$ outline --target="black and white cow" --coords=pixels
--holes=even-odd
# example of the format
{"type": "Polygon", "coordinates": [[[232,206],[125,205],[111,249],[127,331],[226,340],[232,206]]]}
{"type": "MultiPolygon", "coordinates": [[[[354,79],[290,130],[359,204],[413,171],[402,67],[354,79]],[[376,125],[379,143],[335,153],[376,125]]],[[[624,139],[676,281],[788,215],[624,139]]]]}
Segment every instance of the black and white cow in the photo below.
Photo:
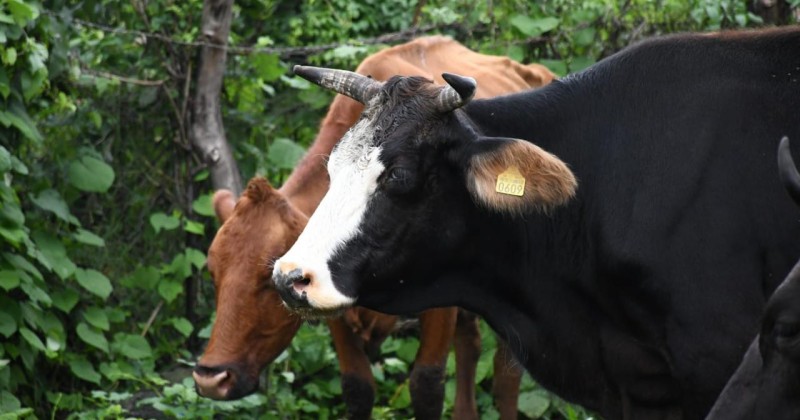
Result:
{"type": "Polygon", "coordinates": [[[362,117],[333,151],[328,162],[330,189],[294,246],[275,263],[274,280],[287,306],[310,315],[329,314],[355,303],[385,312],[411,312],[432,307],[458,305],[479,313],[515,349],[517,358],[543,386],[608,418],[700,418],[706,414],[755,335],[763,304],[800,255],[800,227],[796,209],[774,179],[776,140],[785,135],[800,137],[800,29],[673,36],[641,43],[600,62],[585,71],[535,91],[469,102],[476,85],[470,78],[446,75],[449,86],[440,89],[424,78],[396,77],[383,84],[345,71],[298,67],[296,74],[367,104],[362,117]]]}
{"type": "MultiPolygon", "coordinates": [[[[707,420],[747,420],[751,419],[792,420],[800,419],[800,263],[798,263],[768,301],[764,313],[759,334],[752,343],[739,367],[726,386],[709,415],[707,420]]],[[[800,206],[800,178],[790,152],[788,139],[784,138],[779,147],[778,164],[784,184],[796,203],[800,206]]]]}

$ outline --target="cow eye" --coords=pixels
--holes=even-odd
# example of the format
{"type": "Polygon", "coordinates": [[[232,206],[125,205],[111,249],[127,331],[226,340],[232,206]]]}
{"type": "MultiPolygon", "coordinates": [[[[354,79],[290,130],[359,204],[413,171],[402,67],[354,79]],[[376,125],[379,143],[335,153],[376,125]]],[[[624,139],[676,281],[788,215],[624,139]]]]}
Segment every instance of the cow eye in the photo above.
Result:
{"type": "Polygon", "coordinates": [[[779,321],[775,323],[773,329],[773,333],[776,337],[787,338],[791,338],[797,335],[800,331],[800,323],[796,322],[783,322],[779,321]]]}
{"type": "Polygon", "coordinates": [[[414,174],[410,169],[400,166],[391,168],[385,176],[384,181],[386,188],[392,192],[401,193],[410,191],[414,185],[414,174]]]}

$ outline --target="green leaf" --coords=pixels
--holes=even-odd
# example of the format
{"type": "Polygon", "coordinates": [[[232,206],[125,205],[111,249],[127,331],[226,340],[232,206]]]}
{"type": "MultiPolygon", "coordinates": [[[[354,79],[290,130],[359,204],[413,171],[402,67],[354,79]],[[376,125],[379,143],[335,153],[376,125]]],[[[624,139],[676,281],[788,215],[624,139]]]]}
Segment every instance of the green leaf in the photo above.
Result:
{"type": "Polygon", "coordinates": [[[184,336],[188,338],[193,330],[192,324],[186,319],[182,317],[176,317],[170,319],[170,324],[184,336]]]}
{"type": "Polygon", "coordinates": [[[396,409],[400,409],[405,408],[410,406],[411,402],[411,398],[410,394],[408,380],[399,385],[395,391],[393,396],[390,398],[389,403],[390,406],[396,409]]]}
{"type": "Polygon", "coordinates": [[[201,223],[186,219],[185,221],[184,230],[187,232],[202,236],[204,235],[204,225],[201,223]]]}
{"type": "Polygon", "coordinates": [[[268,82],[274,81],[280,78],[287,70],[281,65],[278,55],[260,54],[251,55],[251,62],[260,77],[264,80],[268,82]]]}
{"type": "Polygon", "coordinates": [[[4,253],[3,256],[8,262],[16,268],[25,271],[29,273],[35,277],[39,280],[43,280],[42,273],[26,259],[20,255],[8,253],[4,253]]]}
{"type": "Polygon", "coordinates": [[[162,271],[166,274],[173,274],[175,278],[179,280],[183,280],[191,275],[191,261],[187,257],[186,253],[180,253],[182,254],[177,254],[169,265],[164,267],[162,271]]]}
{"type": "Polygon", "coordinates": [[[142,266],[144,267],[139,267],[132,273],[121,280],[121,284],[125,287],[130,288],[137,288],[145,290],[154,290],[161,277],[160,272],[155,267],[149,266],[142,266]]]}
{"type": "Polygon", "coordinates": [[[69,362],[70,370],[78,377],[82,379],[92,383],[99,384],[101,379],[100,375],[86,358],[82,356],[78,356],[80,357],[69,362]]]}
{"type": "Polygon", "coordinates": [[[115,335],[114,342],[114,347],[115,351],[122,355],[132,359],[139,359],[151,357],[152,353],[151,347],[145,338],[138,335],[119,333],[115,335]]]}
{"type": "MultiPolygon", "coordinates": [[[[12,167],[11,154],[4,146],[0,145],[0,173],[4,173],[9,171],[12,167]]],[[[0,77],[0,83],[2,83],[2,77],[0,77]]],[[[0,74],[2,74],[2,69],[0,69],[0,74]]]]}
{"type": "Polygon", "coordinates": [[[103,333],[93,329],[85,323],[82,322],[77,325],[76,331],[79,337],[86,343],[101,350],[106,353],[110,352],[108,342],[103,333]]]}
{"type": "Polygon", "coordinates": [[[537,19],[533,19],[524,15],[514,15],[509,21],[509,23],[525,35],[532,37],[536,37],[541,35],[544,33],[557,28],[560,22],[559,19],[552,17],[546,17],[537,19]]]}
{"type": "Polygon", "coordinates": [[[0,413],[8,413],[16,411],[21,408],[21,403],[13,394],[3,389],[0,393],[0,413]]]}
{"type": "Polygon", "coordinates": [[[62,242],[57,238],[49,233],[38,231],[33,233],[33,239],[40,253],[36,255],[38,261],[47,267],[52,269],[62,280],[66,279],[74,273],[77,267],[67,255],[66,250],[62,242]]]}
{"type": "Polygon", "coordinates": [[[158,213],[153,213],[150,217],[150,223],[157,234],[161,229],[165,230],[173,230],[180,226],[180,222],[179,218],[173,215],[167,215],[161,212],[156,212],[158,213]]]}
{"type": "Polygon", "coordinates": [[[529,392],[520,393],[518,405],[519,411],[526,415],[529,418],[539,418],[543,415],[550,405],[550,401],[544,393],[540,391],[533,391],[529,392]]]}
{"type": "Polygon", "coordinates": [[[341,59],[348,59],[355,58],[359,54],[363,53],[367,51],[366,47],[349,45],[342,45],[330,51],[333,57],[341,59]]]}
{"type": "Polygon", "coordinates": [[[68,171],[68,177],[70,184],[83,191],[103,193],[107,191],[113,183],[115,176],[113,169],[106,163],[92,156],[84,156],[70,163],[68,171]]]}
{"type": "Polygon", "coordinates": [[[9,47],[5,49],[5,50],[1,58],[2,58],[3,63],[12,68],[16,62],[17,58],[17,50],[13,47],[9,47]]]}
{"type": "Polygon", "coordinates": [[[204,169],[199,172],[194,176],[193,180],[197,182],[203,181],[204,180],[208,178],[210,173],[207,169],[204,169]]]}
{"type": "Polygon", "coordinates": [[[212,316],[207,325],[198,331],[197,336],[198,338],[205,339],[209,339],[211,335],[211,332],[213,328],[215,316],[215,313],[212,313],[212,316]]]}
{"type": "Polygon", "coordinates": [[[163,297],[170,304],[178,295],[182,293],[183,289],[181,282],[173,280],[167,279],[162,279],[158,286],[158,291],[159,295],[163,297]]]}
{"type": "Polygon", "coordinates": [[[419,341],[415,338],[408,338],[410,339],[403,340],[396,352],[399,358],[410,364],[414,361],[420,345],[419,341]]]}
{"type": "Polygon", "coordinates": [[[53,213],[60,219],[72,224],[80,226],[80,222],[71,214],[67,204],[56,190],[50,189],[42,191],[37,195],[31,198],[32,202],[42,209],[53,213]]]}
{"type": "Polygon", "coordinates": [[[580,57],[574,57],[570,65],[570,72],[577,72],[583,70],[588,67],[595,63],[595,59],[591,57],[585,57],[578,56],[580,57]]]}
{"type": "Polygon", "coordinates": [[[36,349],[45,352],[45,347],[43,343],[39,337],[32,331],[25,327],[19,328],[19,332],[22,336],[30,345],[36,349]]]}
{"type": "Polygon", "coordinates": [[[46,68],[41,68],[41,69],[32,73],[26,71],[21,74],[20,80],[23,92],[23,97],[26,102],[30,102],[31,99],[39,95],[43,91],[46,86],[47,80],[47,72],[46,68]]]}
{"type": "Polygon", "coordinates": [[[89,231],[80,228],[73,234],[73,238],[77,241],[89,245],[99,247],[104,247],[105,243],[104,239],[89,231]]]}
{"type": "Polygon", "coordinates": [[[91,269],[86,269],[86,270],[78,268],[75,273],[77,282],[88,291],[100,297],[104,300],[108,298],[108,297],[113,290],[111,283],[107,277],[98,271],[91,269]]]}
{"type": "Polygon", "coordinates": [[[15,270],[0,270],[0,287],[7,291],[17,287],[20,283],[21,277],[19,272],[15,270]]]}
{"type": "Polygon", "coordinates": [[[0,235],[4,238],[11,244],[14,246],[17,246],[24,241],[27,236],[26,232],[20,228],[6,228],[0,224],[0,235]]]}
{"type": "Polygon", "coordinates": [[[214,217],[215,215],[212,202],[212,194],[204,194],[200,196],[193,202],[192,207],[193,211],[198,214],[204,216],[214,217]]]}
{"type": "Polygon", "coordinates": [[[206,263],[206,255],[202,252],[196,249],[192,248],[187,248],[185,251],[186,259],[193,265],[198,269],[202,269],[206,263]]]}
{"type": "Polygon", "coordinates": [[[39,10],[32,4],[28,2],[23,2],[19,0],[8,0],[7,6],[16,23],[21,26],[25,26],[30,21],[36,19],[39,15],[39,10]]]}
{"type": "Polygon", "coordinates": [[[83,314],[84,319],[90,324],[95,327],[99,329],[104,331],[108,331],[110,327],[109,321],[107,316],[104,310],[95,306],[93,306],[86,309],[83,314]]]}
{"type": "Polygon", "coordinates": [[[141,89],[141,92],[138,99],[138,104],[139,108],[145,108],[155,102],[158,97],[160,89],[159,87],[146,87],[141,89]]]}
{"type": "MultiPolygon", "coordinates": [[[[2,95],[3,99],[7,99],[11,91],[10,88],[10,81],[6,72],[4,68],[0,67],[0,95],[2,95]]],[[[4,42],[0,39],[0,45],[4,42]]]]}
{"type": "Polygon", "coordinates": [[[22,283],[20,287],[29,297],[33,301],[41,303],[46,307],[52,306],[52,301],[49,295],[43,290],[34,284],[32,283],[22,283]]]}
{"type": "Polygon", "coordinates": [[[25,216],[17,203],[13,202],[4,202],[2,207],[0,207],[0,223],[9,227],[22,227],[25,221],[25,216]],[[1,222],[5,221],[5,223],[1,222]]]}
{"type": "Polygon", "coordinates": [[[29,172],[27,167],[24,163],[14,156],[11,157],[12,163],[12,169],[16,172],[23,175],[28,175],[29,172]]]}
{"type": "Polygon", "coordinates": [[[54,306],[59,309],[65,313],[69,313],[74,307],[77,303],[79,299],[79,294],[75,291],[70,288],[66,288],[51,294],[52,301],[54,306]]]}
{"type": "Polygon", "coordinates": [[[0,122],[7,121],[9,125],[16,127],[26,138],[33,141],[36,145],[40,145],[43,139],[35,124],[28,114],[25,108],[18,103],[12,103],[7,112],[0,111],[0,122]]]}
{"type": "Polygon", "coordinates": [[[588,47],[592,46],[595,42],[596,34],[596,29],[591,27],[576,31],[573,37],[575,44],[579,46],[588,47]]]}
{"type": "Polygon", "coordinates": [[[10,337],[13,333],[17,331],[17,324],[15,320],[11,315],[6,312],[0,311],[0,334],[4,335],[6,338],[10,337]]]}
{"type": "Polygon", "coordinates": [[[270,163],[280,169],[290,169],[294,168],[296,164],[305,153],[304,149],[296,143],[286,138],[278,138],[269,146],[267,158],[270,163]]]}
{"type": "Polygon", "coordinates": [[[567,64],[562,60],[540,59],[539,63],[545,66],[559,77],[564,77],[567,73],[568,75],[567,64]]]}

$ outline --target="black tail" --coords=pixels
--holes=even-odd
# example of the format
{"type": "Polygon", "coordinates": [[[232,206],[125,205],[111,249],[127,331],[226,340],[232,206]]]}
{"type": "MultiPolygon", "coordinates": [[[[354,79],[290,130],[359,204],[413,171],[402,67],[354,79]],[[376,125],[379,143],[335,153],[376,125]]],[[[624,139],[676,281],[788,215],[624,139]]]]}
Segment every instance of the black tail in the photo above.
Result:
{"type": "Polygon", "coordinates": [[[778,165],[780,177],[792,199],[800,206],[800,173],[799,173],[791,155],[789,137],[783,137],[780,142],[778,149],[778,165]]]}

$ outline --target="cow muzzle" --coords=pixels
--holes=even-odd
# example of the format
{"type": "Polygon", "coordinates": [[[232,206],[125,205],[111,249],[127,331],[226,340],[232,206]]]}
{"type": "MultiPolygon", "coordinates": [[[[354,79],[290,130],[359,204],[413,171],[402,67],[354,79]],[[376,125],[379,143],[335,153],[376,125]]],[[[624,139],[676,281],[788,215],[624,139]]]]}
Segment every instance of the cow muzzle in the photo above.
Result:
{"type": "Polygon", "coordinates": [[[306,318],[315,318],[338,315],[346,308],[354,304],[355,298],[345,296],[336,289],[327,271],[319,272],[290,263],[283,263],[279,261],[273,273],[273,280],[277,290],[288,309],[306,318]]]}
{"type": "Polygon", "coordinates": [[[216,400],[235,400],[251,394],[257,390],[258,386],[258,378],[249,378],[238,369],[230,366],[226,367],[205,366],[198,363],[192,374],[198,394],[204,397],[216,400]]]}
{"type": "Polygon", "coordinates": [[[301,269],[297,268],[285,273],[281,270],[277,270],[273,276],[273,280],[280,295],[285,304],[292,310],[302,310],[311,308],[306,290],[312,283],[314,277],[309,274],[304,274],[301,269]]]}

